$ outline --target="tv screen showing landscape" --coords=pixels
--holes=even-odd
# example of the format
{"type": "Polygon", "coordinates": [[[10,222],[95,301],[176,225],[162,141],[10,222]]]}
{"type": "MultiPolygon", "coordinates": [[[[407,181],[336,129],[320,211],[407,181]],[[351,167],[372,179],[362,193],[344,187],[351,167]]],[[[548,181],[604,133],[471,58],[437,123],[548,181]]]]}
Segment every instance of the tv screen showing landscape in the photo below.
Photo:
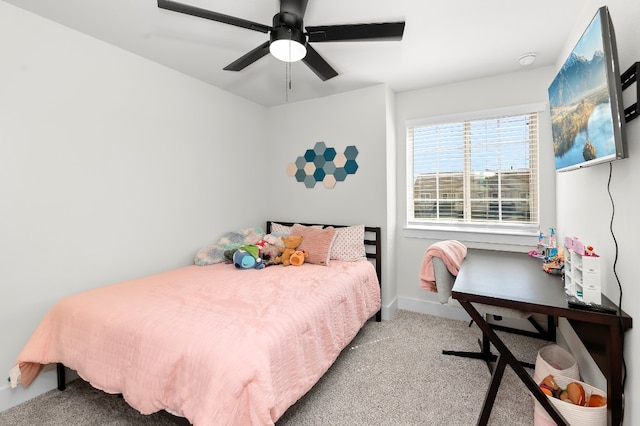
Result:
{"type": "Polygon", "coordinates": [[[598,11],[551,84],[548,90],[551,114],[554,153],[556,170],[563,171],[626,157],[623,130],[623,117],[619,116],[623,109],[621,104],[620,81],[614,35],[607,8],[602,6],[598,11]]]}

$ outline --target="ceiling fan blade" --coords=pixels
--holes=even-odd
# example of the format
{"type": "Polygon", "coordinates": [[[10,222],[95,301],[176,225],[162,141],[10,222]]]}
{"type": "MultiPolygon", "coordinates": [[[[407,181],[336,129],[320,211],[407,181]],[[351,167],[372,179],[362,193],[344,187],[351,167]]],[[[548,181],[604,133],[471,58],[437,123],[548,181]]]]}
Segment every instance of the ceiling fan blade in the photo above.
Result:
{"type": "Polygon", "coordinates": [[[401,40],[404,32],[405,22],[392,22],[390,23],[382,23],[360,24],[323,26],[311,26],[306,27],[309,42],[324,42],[347,41],[393,41],[401,40]]]}
{"type": "Polygon", "coordinates": [[[280,0],[280,13],[290,13],[295,15],[301,19],[303,18],[307,8],[308,0],[280,0]]]}
{"type": "Polygon", "coordinates": [[[270,42],[268,41],[255,48],[235,61],[225,67],[224,70],[235,71],[239,71],[250,65],[265,56],[269,53],[269,46],[270,42]]]}
{"type": "Polygon", "coordinates": [[[271,29],[271,27],[258,23],[231,16],[215,12],[189,5],[169,0],[157,0],[158,6],[159,8],[189,15],[240,27],[264,33],[268,33],[271,29]]]}
{"type": "Polygon", "coordinates": [[[325,81],[338,75],[337,71],[330,66],[319,54],[319,53],[308,44],[306,46],[307,50],[307,54],[302,60],[319,78],[325,81]]]}

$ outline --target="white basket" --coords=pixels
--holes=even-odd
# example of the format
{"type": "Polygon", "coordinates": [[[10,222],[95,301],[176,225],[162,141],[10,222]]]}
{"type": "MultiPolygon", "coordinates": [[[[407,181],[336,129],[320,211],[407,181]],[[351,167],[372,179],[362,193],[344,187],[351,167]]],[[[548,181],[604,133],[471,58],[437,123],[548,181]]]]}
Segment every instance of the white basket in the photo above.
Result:
{"type": "Polygon", "coordinates": [[[536,360],[534,374],[534,382],[539,383],[548,375],[559,375],[571,378],[578,381],[580,378],[578,366],[576,360],[567,350],[556,344],[550,344],[539,350],[536,360]]]}
{"type": "MultiPolygon", "coordinates": [[[[548,399],[571,425],[578,426],[607,426],[607,406],[597,407],[585,407],[572,404],[553,397],[547,396],[548,399]]],[[[605,392],[592,386],[569,377],[557,375],[554,375],[554,379],[559,386],[564,389],[571,382],[576,381],[582,385],[585,391],[587,400],[592,394],[596,394],[607,397],[605,392]]],[[[534,426],[555,426],[556,424],[538,401],[535,399],[534,418],[534,426]]]]}

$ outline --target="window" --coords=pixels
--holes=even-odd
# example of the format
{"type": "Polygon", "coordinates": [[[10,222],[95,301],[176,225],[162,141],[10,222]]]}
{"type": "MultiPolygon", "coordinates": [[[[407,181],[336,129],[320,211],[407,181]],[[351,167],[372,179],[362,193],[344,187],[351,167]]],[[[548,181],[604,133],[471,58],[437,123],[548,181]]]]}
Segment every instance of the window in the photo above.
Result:
{"type": "Polygon", "coordinates": [[[503,229],[538,227],[538,111],[543,110],[537,105],[527,105],[503,110],[488,111],[463,117],[459,116],[407,122],[407,169],[408,173],[407,208],[407,222],[409,226],[455,226],[459,228],[488,227],[499,232],[503,229]]]}

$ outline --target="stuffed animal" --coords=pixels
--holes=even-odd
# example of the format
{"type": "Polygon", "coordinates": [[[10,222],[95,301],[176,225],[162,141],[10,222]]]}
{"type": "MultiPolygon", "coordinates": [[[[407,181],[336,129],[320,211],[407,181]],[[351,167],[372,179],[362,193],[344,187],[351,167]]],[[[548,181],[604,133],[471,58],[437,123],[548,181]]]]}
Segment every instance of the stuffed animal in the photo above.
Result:
{"type": "Polygon", "coordinates": [[[263,259],[258,256],[258,250],[257,246],[253,245],[247,245],[241,247],[233,253],[233,262],[237,269],[263,269],[265,266],[263,259]]]}
{"type": "Polygon", "coordinates": [[[280,256],[276,257],[275,262],[277,264],[282,264],[286,266],[290,265],[290,258],[292,254],[296,251],[295,249],[299,246],[302,241],[304,237],[297,235],[290,235],[288,236],[282,236],[281,238],[284,244],[284,248],[281,252],[280,256]]]}
{"type": "Polygon", "coordinates": [[[266,243],[274,245],[281,249],[285,248],[284,247],[284,244],[281,238],[282,234],[275,234],[271,233],[273,234],[268,234],[263,237],[262,241],[266,243]]]}
{"type": "Polygon", "coordinates": [[[280,250],[277,246],[270,244],[265,244],[260,252],[260,256],[264,261],[266,266],[274,265],[276,257],[280,254],[280,250]]]}
{"type": "Polygon", "coordinates": [[[303,264],[308,255],[306,252],[300,250],[296,250],[293,254],[292,253],[289,260],[291,265],[295,266],[299,266],[303,264]]]}

